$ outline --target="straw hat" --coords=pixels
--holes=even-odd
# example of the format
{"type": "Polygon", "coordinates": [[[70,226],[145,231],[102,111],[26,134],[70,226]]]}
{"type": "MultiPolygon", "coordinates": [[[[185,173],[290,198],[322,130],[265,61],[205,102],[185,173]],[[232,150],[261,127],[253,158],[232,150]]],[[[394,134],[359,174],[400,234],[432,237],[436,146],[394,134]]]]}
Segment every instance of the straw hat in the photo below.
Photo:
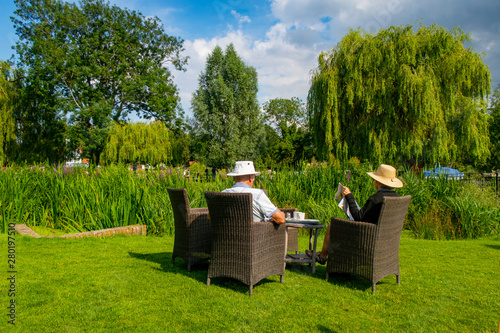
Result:
{"type": "Polygon", "coordinates": [[[237,176],[250,175],[254,175],[258,176],[262,173],[255,171],[254,165],[252,161],[237,161],[233,170],[233,171],[227,174],[229,176],[237,176]]]}
{"type": "Polygon", "coordinates": [[[396,169],[389,165],[381,164],[378,168],[376,172],[367,172],[368,175],[382,184],[392,188],[398,188],[403,187],[403,183],[396,176],[396,169]]]}

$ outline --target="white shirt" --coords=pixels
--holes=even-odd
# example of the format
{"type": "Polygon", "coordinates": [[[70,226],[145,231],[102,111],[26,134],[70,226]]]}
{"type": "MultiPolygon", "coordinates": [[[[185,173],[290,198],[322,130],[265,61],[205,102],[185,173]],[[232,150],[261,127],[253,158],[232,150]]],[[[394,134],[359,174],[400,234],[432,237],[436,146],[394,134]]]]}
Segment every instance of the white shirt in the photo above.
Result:
{"type": "Polygon", "coordinates": [[[227,193],[252,193],[253,213],[253,218],[254,222],[258,222],[263,221],[270,218],[273,214],[277,212],[278,210],[274,204],[270,200],[264,192],[263,190],[250,187],[247,183],[238,182],[232,186],[234,187],[221,191],[227,193]]]}

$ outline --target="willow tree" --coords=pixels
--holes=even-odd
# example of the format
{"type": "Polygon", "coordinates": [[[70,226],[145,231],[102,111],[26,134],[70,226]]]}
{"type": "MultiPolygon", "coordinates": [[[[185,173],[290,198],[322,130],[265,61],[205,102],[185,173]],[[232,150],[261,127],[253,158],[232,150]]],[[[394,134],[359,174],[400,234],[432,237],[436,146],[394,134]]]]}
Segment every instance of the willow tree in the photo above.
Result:
{"type": "Polygon", "coordinates": [[[353,156],[376,163],[392,163],[417,158],[432,163],[438,161],[444,163],[460,159],[481,162],[489,156],[486,108],[481,104],[490,91],[490,74],[480,55],[464,45],[471,40],[459,27],[449,31],[442,27],[421,25],[417,30],[410,25],[381,30],[377,33],[368,33],[358,30],[349,32],[331,51],[320,53],[318,68],[314,71],[308,97],[308,111],[320,158],[326,159],[331,153],[341,159],[353,156]]]}
{"type": "Polygon", "coordinates": [[[153,165],[157,165],[161,163],[170,164],[172,157],[172,147],[171,143],[173,136],[171,131],[167,128],[163,122],[157,121],[147,124],[143,123],[123,124],[113,123],[109,132],[108,142],[105,147],[101,158],[104,163],[147,163],[153,165]]]}

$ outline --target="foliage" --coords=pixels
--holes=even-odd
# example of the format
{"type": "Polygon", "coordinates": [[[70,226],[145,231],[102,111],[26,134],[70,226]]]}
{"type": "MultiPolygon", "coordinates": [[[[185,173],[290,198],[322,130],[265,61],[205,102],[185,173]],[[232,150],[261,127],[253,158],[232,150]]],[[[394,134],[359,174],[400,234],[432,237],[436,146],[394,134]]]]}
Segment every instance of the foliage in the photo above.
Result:
{"type": "Polygon", "coordinates": [[[174,131],[174,135],[172,139],[172,162],[171,160],[172,165],[177,166],[185,165],[189,162],[190,158],[190,152],[189,148],[190,140],[190,136],[183,131],[184,130],[180,130],[175,132],[174,131]]]}
{"type": "Polygon", "coordinates": [[[299,165],[301,160],[309,160],[312,156],[312,150],[310,136],[305,119],[305,112],[304,105],[300,99],[295,97],[291,99],[273,99],[265,103],[263,107],[266,125],[265,127],[267,146],[261,158],[266,166],[272,168],[283,165],[299,165]]]}
{"type": "Polygon", "coordinates": [[[461,96],[457,98],[455,107],[457,112],[449,115],[448,122],[450,126],[450,134],[456,145],[453,162],[459,165],[471,165],[479,169],[483,169],[491,152],[490,146],[489,123],[490,116],[486,106],[486,101],[482,100],[479,101],[461,96]]]}
{"type": "Polygon", "coordinates": [[[14,81],[16,74],[12,69],[9,63],[0,60],[0,161],[2,164],[8,161],[8,149],[16,139],[15,134],[15,120],[13,116],[13,108],[18,98],[18,92],[14,81]]]}
{"type": "MultiPolygon", "coordinates": [[[[0,226],[5,230],[8,223],[20,223],[71,230],[85,231],[140,223],[147,225],[150,232],[156,234],[170,234],[173,230],[173,217],[166,187],[187,188],[192,207],[206,207],[204,192],[208,190],[219,191],[232,186],[233,180],[222,172],[214,179],[205,177],[205,164],[192,164],[190,177],[184,177],[184,168],[159,168],[146,172],[132,172],[122,166],[105,167],[100,169],[92,169],[56,167],[10,168],[0,171],[0,226]],[[199,169],[201,177],[196,177],[199,169]]],[[[406,185],[397,191],[402,195],[409,194],[413,196],[405,225],[416,237],[430,239],[462,239],[499,235],[500,204],[491,187],[480,184],[454,181],[447,181],[443,178],[433,179],[421,179],[409,171],[401,175],[406,185]]],[[[294,207],[312,217],[328,222],[332,216],[345,216],[334,198],[339,181],[349,188],[361,206],[374,192],[373,181],[365,172],[375,169],[353,158],[346,162],[332,159],[331,163],[314,163],[294,169],[285,168],[281,171],[263,172],[256,180],[255,187],[268,190],[270,199],[280,208],[294,207]]]]}
{"type": "MultiPolygon", "coordinates": [[[[498,278],[498,253],[500,244],[498,239],[446,242],[418,240],[403,234],[400,248],[401,286],[397,285],[395,276],[388,276],[378,283],[376,294],[372,295],[370,282],[354,276],[332,276],[325,281],[325,266],[318,265],[314,275],[306,264],[287,264],[282,285],[278,276],[270,276],[255,285],[253,296],[248,297],[248,286],[233,279],[212,279],[210,287],[206,285],[207,263],[196,265],[188,274],[185,262],[179,257],[172,266],[171,259],[174,237],[126,236],[74,239],[35,239],[25,236],[16,235],[16,294],[16,325],[9,331],[28,332],[157,332],[170,331],[193,332],[456,332],[497,332],[500,282],[498,278]],[[310,315],[312,310],[322,315],[310,315]]],[[[5,272],[0,287],[6,292],[9,288],[9,276],[5,272]]],[[[308,247],[308,237],[298,237],[301,251],[308,247]]],[[[7,235],[0,235],[0,243],[7,245],[7,235]]],[[[2,298],[7,307],[8,298],[6,293],[2,298]]]]}
{"type": "Polygon", "coordinates": [[[263,108],[265,113],[265,117],[266,123],[274,127],[279,127],[282,123],[289,125],[294,124],[298,126],[304,126],[306,122],[305,115],[305,111],[304,104],[298,97],[294,97],[290,99],[286,99],[280,98],[272,99],[264,103],[263,108]]]}
{"type": "Polygon", "coordinates": [[[207,58],[205,70],[199,77],[199,86],[192,99],[192,107],[196,123],[193,126],[195,141],[194,145],[198,148],[198,154],[195,158],[208,165],[219,168],[234,164],[235,160],[252,160],[256,158],[265,143],[264,127],[257,100],[257,71],[252,67],[245,65],[236,52],[231,43],[223,53],[220,47],[216,46],[213,51],[207,58]]]}
{"type": "Polygon", "coordinates": [[[464,48],[464,43],[470,41],[469,36],[458,28],[448,32],[444,27],[421,25],[417,31],[410,25],[380,30],[377,34],[351,30],[332,51],[320,53],[318,67],[314,73],[308,97],[308,109],[320,159],[326,159],[331,152],[338,158],[357,156],[376,164],[383,163],[399,163],[403,160],[420,159],[428,163],[440,162],[447,163],[462,158],[472,163],[483,163],[488,156],[488,135],[485,124],[485,106],[477,107],[482,99],[490,93],[490,72],[479,56],[470,48],[464,48]]]}
{"type": "Polygon", "coordinates": [[[44,80],[43,76],[33,76],[29,79],[23,74],[23,78],[18,81],[19,86],[19,101],[13,109],[13,113],[16,123],[16,144],[12,150],[10,159],[19,163],[38,163],[41,161],[48,161],[55,164],[63,162],[68,153],[66,148],[67,126],[65,114],[61,110],[58,105],[58,99],[55,93],[53,83],[44,80]]]}
{"type": "Polygon", "coordinates": [[[491,101],[492,101],[490,122],[489,123],[489,129],[490,139],[491,147],[490,145],[491,156],[489,162],[489,167],[493,170],[500,170],[500,83],[495,90],[492,97],[491,101]]]}
{"type": "Polygon", "coordinates": [[[75,232],[138,224],[147,225],[150,232],[157,234],[172,233],[173,217],[166,187],[188,187],[191,203],[196,206],[204,205],[204,190],[231,187],[231,180],[226,178],[208,183],[196,182],[183,177],[183,169],[165,168],[161,167],[149,172],[133,172],[123,165],[98,168],[65,167],[45,166],[33,167],[11,167],[0,171],[0,228],[5,231],[8,223],[38,225],[75,232]]]}
{"type": "Polygon", "coordinates": [[[173,134],[161,121],[157,121],[148,124],[140,123],[119,125],[114,123],[111,127],[108,141],[103,152],[103,163],[123,164],[134,163],[148,163],[152,165],[165,164],[171,164],[172,158],[172,140],[173,134]]]}
{"type": "MultiPolygon", "coordinates": [[[[167,35],[160,20],[156,17],[144,17],[141,13],[111,5],[103,0],[83,0],[76,4],[59,0],[15,0],[17,7],[13,20],[19,39],[16,48],[20,60],[19,65],[27,70],[27,86],[38,88],[35,95],[44,100],[50,95],[53,99],[55,109],[70,113],[72,149],[82,146],[86,157],[92,157],[97,163],[104,144],[109,122],[126,122],[132,112],[141,117],[162,120],[171,126],[176,125],[180,113],[178,92],[166,63],[172,63],[176,69],[183,70],[188,59],[180,57],[183,48],[181,39],[167,35]]],[[[29,112],[38,113],[41,106],[37,105],[29,112]]]]}
{"type": "Polygon", "coordinates": [[[486,187],[480,179],[471,179],[463,181],[448,180],[445,176],[435,179],[421,179],[409,171],[404,178],[406,186],[401,189],[400,194],[412,194],[412,201],[408,213],[405,227],[410,230],[419,238],[444,240],[449,239],[468,239],[499,234],[500,204],[493,191],[493,186],[486,187]]]}

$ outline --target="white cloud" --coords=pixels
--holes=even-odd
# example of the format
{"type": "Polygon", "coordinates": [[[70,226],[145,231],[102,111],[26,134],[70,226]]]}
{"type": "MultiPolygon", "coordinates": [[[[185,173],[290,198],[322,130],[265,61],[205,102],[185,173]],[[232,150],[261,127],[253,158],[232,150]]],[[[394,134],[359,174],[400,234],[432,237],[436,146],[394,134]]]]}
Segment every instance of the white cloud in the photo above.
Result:
{"type": "Polygon", "coordinates": [[[269,29],[265,39],[252,41],[251,36],[244,34],[241,30],[231,31],[224,36],[213,38],[209,40],[199,39],[192,41],[185,41],[185,54],[191,57],[186,73],[174,72],[175,82],[179,88],[183,107],[187,115],[192,116],[190,105],[192,94],[198,87],[198,79],[200,74],[205,68],[206,58],[218,44],[223,50],[232,42],[236,51],[246,65],[254,67],[258,71],[259,91],[259,102],[263,103],[270,99],[298,97],[305,101],[308,92],[310,71],[316,66],[317,53],[314,48],[302,48],[289,42],[287,38],[287,28],[282,24],[278,23],[269,29]]]}
{"type": "Polygon", "coordinates": [[[245,23],[250,23],[251,21],[249,17],[247,16],[243,16],[236,11],[237,10],[232,10],[231,13],[238,21],[239,24],[242,25],[240,24],[247,22],[245,23]]]}
{"type": "MultiPolygon", "coordinates": [[[[265,35],[251,36],[241,28],[241,23],[249,23],[248,27],[251,27],[252,20],[246,18],[234,10],[230,13],[239,21],[239,29],[228,26],[229,31],[222,35],[212,38],[198,39],[185,42],[186,52],[191,58],[186,73],[176,73],[176,83],[180,90],[183,105],[187,114],[191,116],[190,105],[192,94],[197,88],[199,74],[204,70],[206,58],[217,44],[224,49],[229,43],[233,43],[238,54],[247,65],[255,67],[258,73],[259,87],[259,100],[261,104],[272,98],[283,98],[300,97],[305,103],[310,83],[310,73],[317,65],[317,57],[320,52],[332,49],[348,31],[349,28],[355,29],[359,27],[365,31],[385,29],[392,25],[413,24],[422,17],[426,18],[425,24],[430,25],[435,22],[441,26],[448,17],[435,11],[441,6],[430,0],[423,1],[431,9],[427,10],[421,3],[414,0],[328,0],[272,0],[270,3],[271,13],[270,19],[278,21],[267,29],[265,35]],[[425,15],[429,10],[431,14],[425,15]]],[[[486,51],[494,57],[499,46],[492,32],[486,34],[484,30],[470,35],[477,43],[478,51],[486,51]]],[[[491,70],[498,72],[497,67],[490,65],[491,70]]]]}

